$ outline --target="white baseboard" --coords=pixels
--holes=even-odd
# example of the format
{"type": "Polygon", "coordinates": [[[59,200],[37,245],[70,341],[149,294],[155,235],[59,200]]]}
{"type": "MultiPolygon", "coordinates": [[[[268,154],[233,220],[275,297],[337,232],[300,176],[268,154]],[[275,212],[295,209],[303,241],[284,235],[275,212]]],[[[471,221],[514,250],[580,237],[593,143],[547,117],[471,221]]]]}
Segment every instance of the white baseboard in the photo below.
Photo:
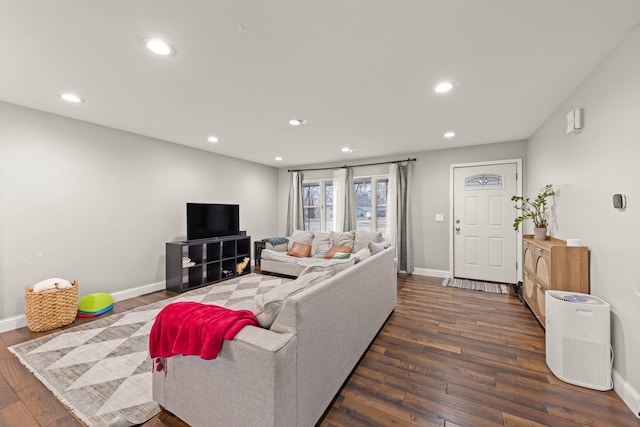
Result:
{"type": "Polygon", "coordinates": [[[415,268],[413,274],[422,276],[426,276],[442,278],[446,278],[450,277],[450,271],[421,268],[415,268]]]}
{"type": "MultiPolygon", "coordinates": [[[[158,291],[165,289],[166,285],[164,281],[150,284],[115,292],[111,294],[116,302],[135,297],[158,291]]],[[[26,318],[24,314],[14,316],[0,319],[0,333],[5,332],[27,326],[26,318]]]]}
{"type": "Polygon", "coordinates": [[[24,314],[18,315],[2,319],[0,319],[0,333],[5,332],[23,327],[27,325],[26,318],[24,314]]]}
{"type": "Polygon", "coordinates": [[[143,295],[162,290],[166,289],[166,283],[167,282],[163,281],[150,284],[111,293],[111,294],[116,302],[135,297],[143,295]]]}
{"type": "Polygon", "coordinates": [[[618,394],[625,404],[629,407],[636,417],[640,418],[640,393],[633,389],[633,387],[623,379],[621,375],[620,376],[615,369],[612,371],[613,375],[614,391],[618,394]]]}

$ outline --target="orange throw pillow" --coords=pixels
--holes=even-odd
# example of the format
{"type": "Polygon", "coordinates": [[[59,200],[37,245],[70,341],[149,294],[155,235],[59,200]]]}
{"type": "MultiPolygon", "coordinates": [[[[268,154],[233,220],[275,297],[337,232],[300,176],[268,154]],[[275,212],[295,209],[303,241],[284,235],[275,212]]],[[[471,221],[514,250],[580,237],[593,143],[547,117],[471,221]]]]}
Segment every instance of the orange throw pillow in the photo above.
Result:
{"type": "Polygon", "coordinates": [[[309,256],[311,249],[311,245],[303,243],[298,242],[294,242],[291,248],[288,250],[287,255],[293,256],[295,257],[304,258],[309,256]]]}
{"type": "Polygon", "coordinates": [[[346,253],[352,253],[353,248],[351,247],[337,245],[333,245],[329,251],[325,256],[324,258],[327,259],[331,259],[335,254],[339,252],[346,253]]]}

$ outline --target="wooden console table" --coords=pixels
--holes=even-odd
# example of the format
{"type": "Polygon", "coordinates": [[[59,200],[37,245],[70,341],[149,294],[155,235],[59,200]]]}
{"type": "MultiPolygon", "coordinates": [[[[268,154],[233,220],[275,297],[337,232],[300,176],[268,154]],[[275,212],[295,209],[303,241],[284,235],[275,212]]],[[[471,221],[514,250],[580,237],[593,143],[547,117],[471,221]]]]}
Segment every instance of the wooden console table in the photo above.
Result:
{"type": "Polygon", "coordinates": [[[544,328],[545,326],[545,290],[557,290],[582,293],[589,293],[589,252],[587,247],[570,247],[566,245],[566,241],[554,238],[546,240],[534,240],[532,235],[524,235],[523,240],[523,296],[533,313],[544,328]]]}

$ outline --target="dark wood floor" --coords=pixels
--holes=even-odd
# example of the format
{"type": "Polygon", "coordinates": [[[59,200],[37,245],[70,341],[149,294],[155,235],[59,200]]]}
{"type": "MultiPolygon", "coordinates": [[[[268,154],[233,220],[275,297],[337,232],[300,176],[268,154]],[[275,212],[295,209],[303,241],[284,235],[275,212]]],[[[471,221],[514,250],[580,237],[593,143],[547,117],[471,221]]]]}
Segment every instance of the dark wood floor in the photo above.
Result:
{"type": "MultiPolygon", "coordinates": [[[[601,392],[570,385],[556,379],[546,366],[543,331],[531,313],[514,297],[443,287],[440,279],[417,276],[398,275],[398,306],[320,423],[324,426],[474,426],[640,426],[640,422],[613,391],[601,392]]],[[[8,346],[44,335],[22,328],[0,334],[0,426],[83,426],[8,350],[8,346]]],[[[115,314],[172,296],[170,292],[162,291],[116,303],[115,314]]],[[[186,426],[182,421],[164,411],[144,426],[186,426]]],[[[79,318],[74,325],[88,320],[79,318]]]]}

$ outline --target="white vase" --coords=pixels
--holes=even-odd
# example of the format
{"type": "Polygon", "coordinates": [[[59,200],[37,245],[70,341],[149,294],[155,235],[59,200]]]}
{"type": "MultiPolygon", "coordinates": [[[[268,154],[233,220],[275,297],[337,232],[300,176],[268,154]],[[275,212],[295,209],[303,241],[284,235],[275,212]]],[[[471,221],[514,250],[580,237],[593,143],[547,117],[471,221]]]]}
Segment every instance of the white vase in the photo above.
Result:
{"type": "Polygon", "coordinates": [[[546,240],[547,236],[547,229],[546,227],[542,228],[535,227],[534,230],[534,240],[546,240]]]}

